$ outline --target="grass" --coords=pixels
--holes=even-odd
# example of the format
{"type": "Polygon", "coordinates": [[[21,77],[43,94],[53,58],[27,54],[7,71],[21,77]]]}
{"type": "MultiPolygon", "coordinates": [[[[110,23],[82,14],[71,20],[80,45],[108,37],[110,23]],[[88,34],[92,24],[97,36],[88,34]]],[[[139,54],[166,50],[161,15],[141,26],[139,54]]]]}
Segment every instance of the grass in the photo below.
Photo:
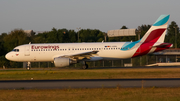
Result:
{"type": "MultiPolygon", "coordinates": [[[[118,87],[114,88],[107,88],[101,87],[103,88],[94,88],[88,89],[90,88],[76,89],[71,88],[65,89],[13,89],[15,90],[9,89],[1,89],[0,92],[1,92],[0,97],[0,101],[133,101],[180,101],[180,88],[158,88],[154,87],[150,88],[122,88],[118,87]]],[[[180,78],[180,68],[131,68],[125,69],[122,68],[118,69],[93,69],[81,70],[75,69],[43,70],[37,70],[33,69],[29,71],[25,70],[15,70],[17,69],[11,70],[0,70],[0,80],[29,80],[33,78],[34,80],[61,79],[108,79],[139,78],[180,78]]]]}
{"type": "Polygon", "coordinates": [[[143,88],[145,89],[137,88],[95,88],[91,89],[42,89],[35,89],[7,90],[0,90],[0,92],[4,92],[0,94],[0,101],[133,101],[131,100],[136,101],[179,101],[180,99],[180,88],[143,88]]]}
{"type": "Polygon", "coordinates": [[[89,69],[85,70],[77,69],[68,69],[50,70],[33,70],[33,69],[29,71],[27,70],[0,70],[0,80],[29,80],[33,78],[35,80],[39,80],[58,79],[114,79],[139,78],[180,78],[180,68],[133,68],[127,69],[121,68],[119,69],[89,69]]]}

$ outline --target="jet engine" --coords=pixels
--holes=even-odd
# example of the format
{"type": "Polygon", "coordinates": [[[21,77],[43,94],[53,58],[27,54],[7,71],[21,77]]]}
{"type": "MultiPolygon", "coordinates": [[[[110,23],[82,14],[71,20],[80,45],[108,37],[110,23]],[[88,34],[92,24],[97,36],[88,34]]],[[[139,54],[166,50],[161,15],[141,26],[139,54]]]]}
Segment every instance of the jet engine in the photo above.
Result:
{"type": "Polygon", "coordinates": [[[59,58],[54,58],[54,61],[55,67],[62,67],[69,66],[71,62],[70,58],[65,58],[57,57],[59,58]]]}

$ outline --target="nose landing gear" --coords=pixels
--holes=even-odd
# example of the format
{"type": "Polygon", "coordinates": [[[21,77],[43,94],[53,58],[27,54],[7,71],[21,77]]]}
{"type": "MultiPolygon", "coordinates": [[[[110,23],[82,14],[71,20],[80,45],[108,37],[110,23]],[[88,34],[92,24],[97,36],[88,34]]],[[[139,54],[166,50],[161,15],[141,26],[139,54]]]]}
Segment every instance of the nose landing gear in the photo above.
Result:
{"type": "Polygon", "coordinates": [[[26,69],[29,70],[31,69],[31,64],[32,63],[28,62],[27,63],[26,69]]]}

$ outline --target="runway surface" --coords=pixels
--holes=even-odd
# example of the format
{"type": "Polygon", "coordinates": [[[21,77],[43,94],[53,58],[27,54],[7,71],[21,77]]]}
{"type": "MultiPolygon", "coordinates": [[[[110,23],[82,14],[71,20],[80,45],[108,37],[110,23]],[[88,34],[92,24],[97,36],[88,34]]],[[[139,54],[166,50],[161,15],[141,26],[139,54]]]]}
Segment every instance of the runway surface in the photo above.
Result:
{"type": "Polygon", "coordinates": [[[90,79],[86,80],[82,79],[74,80],[6,80],[0,81],[0,89],[37,89],[51,89],[60,88],[58,89],[67,88],[104,88],[109,87],[107,88],[116,87],[120,87],[124,88],[133,87],[180,87],[180,78],[165,78],[161,79],[90,79]]]}

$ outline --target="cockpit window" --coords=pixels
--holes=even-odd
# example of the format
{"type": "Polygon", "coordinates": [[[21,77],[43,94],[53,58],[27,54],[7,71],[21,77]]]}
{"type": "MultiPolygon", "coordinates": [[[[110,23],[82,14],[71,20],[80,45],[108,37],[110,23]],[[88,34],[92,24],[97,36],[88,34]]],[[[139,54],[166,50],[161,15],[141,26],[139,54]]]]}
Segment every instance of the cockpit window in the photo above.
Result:
{"type": "Polygon", "coordinates": [[[19,52],[19,49],[14,49],[11,51],[18,52],[19,52]]]}

